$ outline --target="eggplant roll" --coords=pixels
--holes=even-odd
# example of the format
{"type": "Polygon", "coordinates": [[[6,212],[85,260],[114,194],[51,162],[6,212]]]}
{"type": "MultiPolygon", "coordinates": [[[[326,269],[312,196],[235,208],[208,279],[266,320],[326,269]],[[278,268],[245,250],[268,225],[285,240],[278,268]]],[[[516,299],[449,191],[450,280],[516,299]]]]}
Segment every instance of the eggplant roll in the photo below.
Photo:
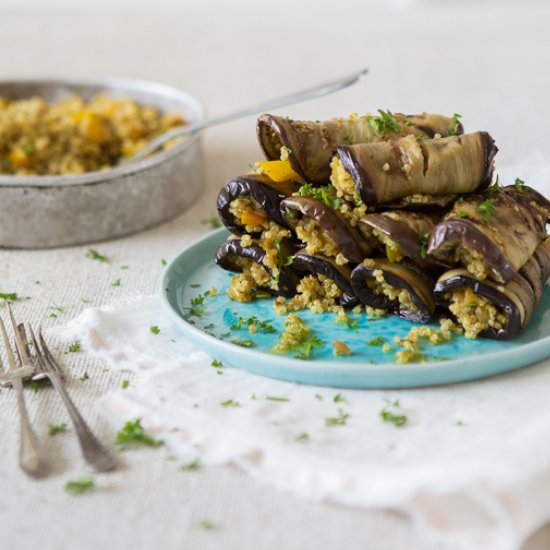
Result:
{"type": "Polygon", "coordinates": [[[352,262],[357,263],[370,254],[372,247],[367,241],[345,218],[341,213],[318,200],[311,197],[293,196],[281,201],[280,205],[281,215],[284,219],[286,225],[291,227],[295,231],[297,236],[306,246],[307,253],[312,254],[318,253],[331,257],[335,257],[338,263],[352,262]]]}
{"type": "Polygon", "coordinates": [[[411,135],[431,138],[437,135],[462,134],[462,126],[456,119],[434,114],[423,113],[416,115],[392,114],[380,111],[380,116],[367,115],[363,116],[353,115],[347,118],[336,118],[325,121],[297,121],[283,117],[266,114],[261,115],[257,122],[258,141],[267,159],[272,160],[283,158],[287,154],[293,170],[306,181],[321,184],[327,183],[330,173],[330,160],[335,149],[338,145],[357,143],[367,143],[401,135],[411,135]]]}
{"type": "Polygon", "coordinates": [[[289,302],[291,310],[293,305],[298,305],[302,308],[306,307],[318,311],[328,311],[334,306],[352,307],[360,303],[353,292],[350,281],[351,269],[348,265],[338,265],[334,259],[318,254],[313,255],[307,254],[303,248],[293,256],[292,267],[301,279],[297,286],[298,295],[289,302]]]}
{"type": "Polygon", "coordinates": [[[449,210],[456,200],[460,198],[460,195],[440,195],[414,194],[385,204],[379,207],[385,210],[397,210],[419,212],[428,212],[428,213],[445,211],[449,210]]]}
{"type": "Polygon", "coordinates": [[[427,253],[442,263],[450,266],[459,264],[478,280],[490,279],[500,283],[508,283],[533,254],[538,246],[546,237],[546,222],[550,217],[550,202],[534,190],[526,186],[516,186],[500,187],[493,186],[483,194],[467,196],[456,202],[451,211],[442,222],[436,225],[428,242],[427,253]]]}
{"type": "Polygon", "coordinates": [[[231,179],[219,192],[217,200],[217,207],[219,218],[228,230],[238,236],[248,233],[256,236],[270,227],[269,222],[273,222],[281,226],[287,227],[280,213],[279,205],[282,199],[296,190],[298,186],[290,182],[278,183],[272,181],[267,175],[247,174],[231,179]]]}
{"type": "Polygon", "coordinates": [[[358,222],[358,228],[369,242],[376,241],[378,249],[384,253],[389,261],[393,263],[402,261],[405,257],[421,267],[429,266],[434,264],[434,260],[428,257],[426,252],[428,239],[435,224],[434,217],[427,214],[404,211],[386,211],[386,212],[367,214],[358,222]]]}
{"type": "Polygon", "coordinates": [[[415,194],[440,195],[453,195],[472,192],[484,189],[492,181],[493,167],[493,160],[497,150],[493,140],[487,132],[476,132],[471,134],[419,141],[412,135],[380,142],[338,146],[336,155],[331,164],[332,168],[331,181],[338,190],[338,194],[350,200],[358,194],[363,202],[368,205],[382,204],[415,194]]]}
{"type": "Polygon", "coordinates": [[[277,267],[266,267],[268,253],[258,244],[253,241],[248,235],[242,238],[231,237],[216,250],[215,261],[219,266],[226,270],[241,273],[233,279],[228,295],[233,300],[245,302],[251,301],[255,296],[256,292],[260,290],[276,296],[293,296],[298,278],[287,262],[293,250],[291,243],[287,241],[280,241],[279,248],[280,259],[277,267]]]}
{"type": "Polygon", "coordinates": [[[435,286],[434,295],[437,304],[447,307],[464,329],[466,338],[475,338],[479,335],[494,339],[508,339],[516,334],[527,325],[542,298],[545,283],[550,275],[550,239],[546,239],[536,250],[533,255],[505,286],[491,281],[477,281],[466,269],[455,269],[447,272],[440,277],[435,286]]]}
{"type": "Polygon", "coordinates": [[[428,270],[421,270],[412,263],[405,262],[396,264],[384,259],[366,259],[351,272],[351,283],[353,291],[360,301],[367,306],[388,311],[410,321],[425,323],[431,319],[435,310],[435,305],[432,293],[433,286],[435,279],[428,270]]]}

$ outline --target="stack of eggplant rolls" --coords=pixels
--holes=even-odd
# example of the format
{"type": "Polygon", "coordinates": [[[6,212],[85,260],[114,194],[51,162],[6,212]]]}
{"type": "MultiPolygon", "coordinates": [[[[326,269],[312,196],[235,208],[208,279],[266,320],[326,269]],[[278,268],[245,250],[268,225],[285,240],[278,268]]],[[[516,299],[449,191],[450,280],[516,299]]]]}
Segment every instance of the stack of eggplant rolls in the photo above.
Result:
{"type": "Polygon", "coordinates": [[[221,189],[217,202],[219,218],[232,235],[218,248],[215,259],[219,266],[236,273],[227,292],[232,300],[244,302],[273,296],[275,309],[281,314],[307,308],[315,312],[334,312],[341,319],[348,308],[374,317],[389,313],[414,322],[427,323],[444,310],[468,338],[485,337],[506,340],[520,331],[528,322],[541,300],[546,279],[550,276],[550,242],[545,231],[550,217],[550,201],[518,179],[507,187],[494,180],[494,158],[498,150],[490,134],[484,131],[465,133],[458,114],[452,117],[430,114],[407,115],[380,110],[375,114],[319,121],[300,121],[264,113],[257,121],[258,140],[267,160],[256,163],[251,172],[232,179],[221,189]]]}

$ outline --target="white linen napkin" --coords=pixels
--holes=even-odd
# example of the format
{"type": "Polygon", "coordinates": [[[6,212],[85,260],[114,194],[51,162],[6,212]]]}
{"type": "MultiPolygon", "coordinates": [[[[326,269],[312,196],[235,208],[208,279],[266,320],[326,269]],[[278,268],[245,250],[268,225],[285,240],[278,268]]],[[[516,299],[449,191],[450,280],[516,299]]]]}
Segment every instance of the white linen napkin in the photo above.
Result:
{"type": "Polygon", "coordinates": [[[453,548],[513,550],[550,517],[550,409],[547,402],[550,385],[550,361],[490,379],[443,387],[407,390],[343,390],[300,385],[259,377],[234,368],[211,366],[212,358],[189,343],[171,325],[157,296],[134,295],[106,306],[88,309],[67,325],[51,330],[67,343],[79,340],[85,352],[104,359],[112,368],[132,370],[137,376],[130,388],[110,392],[96,404],[104,416],[117,430],[129,419],[141,418],[146,430],[165,441],[173,453],[189,461],[198,457],[204,465],[234,463],[258,479],[308,498],[325,499],[351,506],[396,508],[409,513],[424,534],[453,548]],[[407,421],[401,428],[383,420],[379,412],[397,399],[400,405],[389,407],[395,415],[406,415],[407,421]],[[155,335],[149,328],[156,324],[161,331],[155,335]]]}

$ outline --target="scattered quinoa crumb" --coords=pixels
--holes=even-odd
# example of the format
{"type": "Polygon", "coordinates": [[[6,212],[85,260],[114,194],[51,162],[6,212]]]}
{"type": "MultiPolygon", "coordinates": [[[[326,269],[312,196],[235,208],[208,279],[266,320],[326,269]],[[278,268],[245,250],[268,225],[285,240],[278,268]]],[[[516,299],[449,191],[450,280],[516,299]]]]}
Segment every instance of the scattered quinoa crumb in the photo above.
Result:
{"type": "Polygon", "coordinates": [[[387,172],[388,171],[390,170],[390,166],[389,163],[385,163],[382,167],[382,170],[387,172]]]}

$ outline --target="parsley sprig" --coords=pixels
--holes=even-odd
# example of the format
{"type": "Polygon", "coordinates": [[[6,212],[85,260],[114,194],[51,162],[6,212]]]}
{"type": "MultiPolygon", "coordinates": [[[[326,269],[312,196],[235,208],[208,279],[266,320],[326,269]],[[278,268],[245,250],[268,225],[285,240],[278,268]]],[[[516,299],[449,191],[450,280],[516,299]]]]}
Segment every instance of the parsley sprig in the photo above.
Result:
{"type": "Polygon", "coordinates": [[[460,119],[462,118],[462,114],[455,113],[452,118],[453,118],[453,124],[449,130],[448,135],[448,136],[452,136],[459,135],[461,130],[461,126],[460,119]]]}
{"type": "Polygon", "coordinates": [[[89,491],[94,488],[94,477],[88,474],[81,477],[79,479],[67,481],[64,486],[65,492],[71,495],[79,495],[89,491]]]}
{"type": "Polygon", "coordinates": [[[514,186],[516,190],[517,191],[521,194],[525,194],[528,190],[526,185],[525,184],[524,180],[523,180],[518,177],[515,180],[514,186]]]}
{"type": "Polygon", "coordinates": [[[427,232],[422,232],[420,235],[421,249],[421,253],[420,251],[421,258],[425,259],[427,256],[427,249],[428,241],[431,235],[431,231],[425,231],[427,232]]]}
{"type": "Polygon", "coordinates": [[[494,212],[495,207],[491,199],[488,199],[476,205],[477,210],[483,214],[483,221],[488,222],[492,219],[494,212]]]}
{"type": "Polygon", "coordinates": [[[137,419],[126,422],[123,428],[116,434],[116,442],[122,450],[139,445],[150,447],[155,447],[162,446],[165,442],[155,439],[147,434],[141,424],[141,419],[137,419]]]}
{"type": "Polygon", "coordinates": [[[379,116],[368,115],[367,119],[369,123],[377,135],[386,134],[384,133],[390,132],[401,133],[401,127],[397,119],[393,116],[389,110],[385,111],[378,109],[379,116]]]}
{"type": "Polygon", "coordinates": [[[384,408],[380,412],[380,417],[384,422],[393,423],[396,427],[400,427],[407,423],[408,419],[406,415],[402,414],[398,414],[392,410],[400,406],[399,399],[392,402],[386,399],[386,404],[384,408]]]}
{"type": "Polygon", "coordinates": [[[325,425],[329,427],[336,426],[345,425],[350,415],[343,410],[344,409],[338,408],[338,415],[334,417],[329,417],[325,418],[325,425]]]}
{"type": "Polygon", "coordinates": [[[298,189],[298,194],[303,197],[310,197],[321,202],[330,208],[337,209],[341,206],[341,200],[337,198],[335,189],[331,184],[323,187],[315,187],[310,183],[305,183],[298,189]]]}

